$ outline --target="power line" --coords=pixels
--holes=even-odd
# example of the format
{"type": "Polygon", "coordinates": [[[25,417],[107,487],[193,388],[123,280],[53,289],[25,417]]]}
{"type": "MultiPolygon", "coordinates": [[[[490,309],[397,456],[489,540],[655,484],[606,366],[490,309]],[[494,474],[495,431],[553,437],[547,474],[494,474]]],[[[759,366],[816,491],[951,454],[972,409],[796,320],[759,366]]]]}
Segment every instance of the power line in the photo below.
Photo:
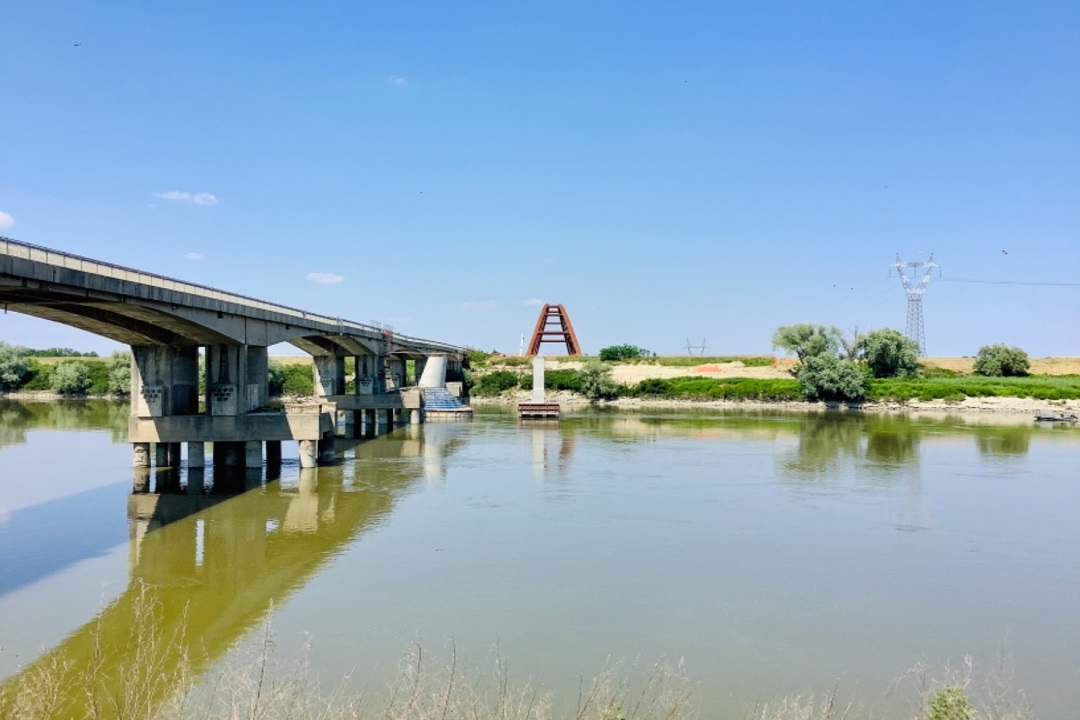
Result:
{"type": "Polygon", "coordinates": [[[1049,286],[1072,287],[1080,287],[1080,282],[1034,282],[1018,281],[996,280],[963,279],[942,277],[940,282],[968,283],[981,284],[1006,285],[1031,286],[1049,286]]]}

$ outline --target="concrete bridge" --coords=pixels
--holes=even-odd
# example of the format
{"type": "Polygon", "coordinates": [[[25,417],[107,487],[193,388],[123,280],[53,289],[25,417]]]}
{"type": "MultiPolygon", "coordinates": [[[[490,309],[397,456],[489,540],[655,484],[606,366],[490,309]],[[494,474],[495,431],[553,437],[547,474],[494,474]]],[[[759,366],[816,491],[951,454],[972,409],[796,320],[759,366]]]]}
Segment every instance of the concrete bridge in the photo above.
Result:
{"type": "Polygon", "coordinates": [[[188,468],[205,466],[204,442],[212,442],[215,467],[262,467],[264,442],[268,464],[280,462],[282,440],[299,440],[301,466],[309,467],[332,458],[340,420],[354,432],[369,436],[402,420],[406,410],[412,423],[423,421],[423,393],[417,388],[406,388],[405,361],[414,360],[418,379],[428,358],[437,355],[439,368],[459,369],[465,357],[462,347],[396,334],[388,327],[330,317],[0,237],[0,301],[5,309],[69,325],[132,346],[130,437],[136,467],[151,468],[151,454],[158,468],[180,465],[180,443],[188,443],[188,468]],[[314,357],[314,398],[281,411],[268,408],[268,347],[287,341],[314,357]],[[345,358],[355,358],[354,392],[346,393],[345,358]],[[200,398],[200,372],[206,393],[200,398]],[[200,350],[206,360],[200,371],[200,350]]]}

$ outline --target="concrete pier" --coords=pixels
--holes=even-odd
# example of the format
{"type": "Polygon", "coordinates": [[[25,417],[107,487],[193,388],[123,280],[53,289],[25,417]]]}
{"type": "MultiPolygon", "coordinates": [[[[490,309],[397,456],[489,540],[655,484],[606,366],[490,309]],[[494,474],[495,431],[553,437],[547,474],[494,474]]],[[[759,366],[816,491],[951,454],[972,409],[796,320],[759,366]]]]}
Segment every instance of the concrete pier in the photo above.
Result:
{"type": "Polygon", "coordinates": [[[188,460],[187,464],[189,471],[195,469],[201,469],[205,467],[205,444],[200,441],[192,441],[187,443],[188,449],[188,460]]]}

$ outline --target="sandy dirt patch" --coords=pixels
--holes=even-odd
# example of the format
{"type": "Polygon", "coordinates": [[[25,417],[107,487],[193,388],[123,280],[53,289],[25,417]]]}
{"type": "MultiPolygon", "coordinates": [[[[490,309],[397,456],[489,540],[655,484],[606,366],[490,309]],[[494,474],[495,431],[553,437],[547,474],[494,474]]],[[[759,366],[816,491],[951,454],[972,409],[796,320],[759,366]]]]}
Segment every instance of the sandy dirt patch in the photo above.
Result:
{"type": "MultiPolygon", "coordinates": [[[[1069,375],[1080,374],[1080,358],[1059,357],[1055,358],[1030,358],[1030,373],[1034,375],[1069,375]]],[[[947,370],[968,374],[973,371],[974,358],[969,357],[961,358],[927,358],[922,361],[928,365],[947,370]]]]}
{"type": "MultiPolygon", "coordinates": [[[[779,360],[777,365],[762,367],[745,367],[742,362],[716,363],[686,367],[676,367],[646,364],[617,364],[612,367],[612,376],[615,382],[632,385],[646,379],[664,379],[678,377],[737,378],[751,378],[766,379],[789,378],[793,376],[786,370],[793,365],[793,361],[779,360]]],[[[580,369],[584,363],[577,361],[546,360],[545,369],[580,369]]]]}

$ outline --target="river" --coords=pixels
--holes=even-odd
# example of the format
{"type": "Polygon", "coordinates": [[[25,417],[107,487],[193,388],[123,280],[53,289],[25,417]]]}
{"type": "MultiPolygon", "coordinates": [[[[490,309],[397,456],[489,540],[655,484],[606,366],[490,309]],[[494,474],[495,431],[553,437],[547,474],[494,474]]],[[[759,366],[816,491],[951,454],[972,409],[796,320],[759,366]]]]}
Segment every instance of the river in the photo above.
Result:
{"type": "Polygon", "coordinates": [[[485,408],[470,422],[432,422],[347,447],[339,463],[303,473],[288,442],[279,479],[260,473],[229,481],[186,469],[154,478],[149,493],[132,494],[131,448],[125,441],[127,406],[119,403],[0,403],[0,678],[12,678],[52,647],[86,658],[94,633],[127,634],[139,586],[159,589],[158,622],[167,629],[181,627],[199,652],[198,670],[212,668],[271,615],[278,659],[308,658],[315,676],[357,691],[383,687],[414,645],[444,662],[451,646],[461,664],[485,669],[495,656],[510,664],[512,682],[536,684],[559,697],[576,698],[580,682],[614,663],[626,674],[646,673],[653,662],[681,663],[703,717],[737,717],[755,704],[798,693],[837,694],[899,716],[912,703],[912,667],[962,669],[965,655],[974,659],[974,691],[1002,656],[1040,718],[1071,718],[1080,694],[1080,428],[1034,424],[1025,418],[698,411],[577,412],[554,424],[523,425],[510,413],[485,408]]]}

